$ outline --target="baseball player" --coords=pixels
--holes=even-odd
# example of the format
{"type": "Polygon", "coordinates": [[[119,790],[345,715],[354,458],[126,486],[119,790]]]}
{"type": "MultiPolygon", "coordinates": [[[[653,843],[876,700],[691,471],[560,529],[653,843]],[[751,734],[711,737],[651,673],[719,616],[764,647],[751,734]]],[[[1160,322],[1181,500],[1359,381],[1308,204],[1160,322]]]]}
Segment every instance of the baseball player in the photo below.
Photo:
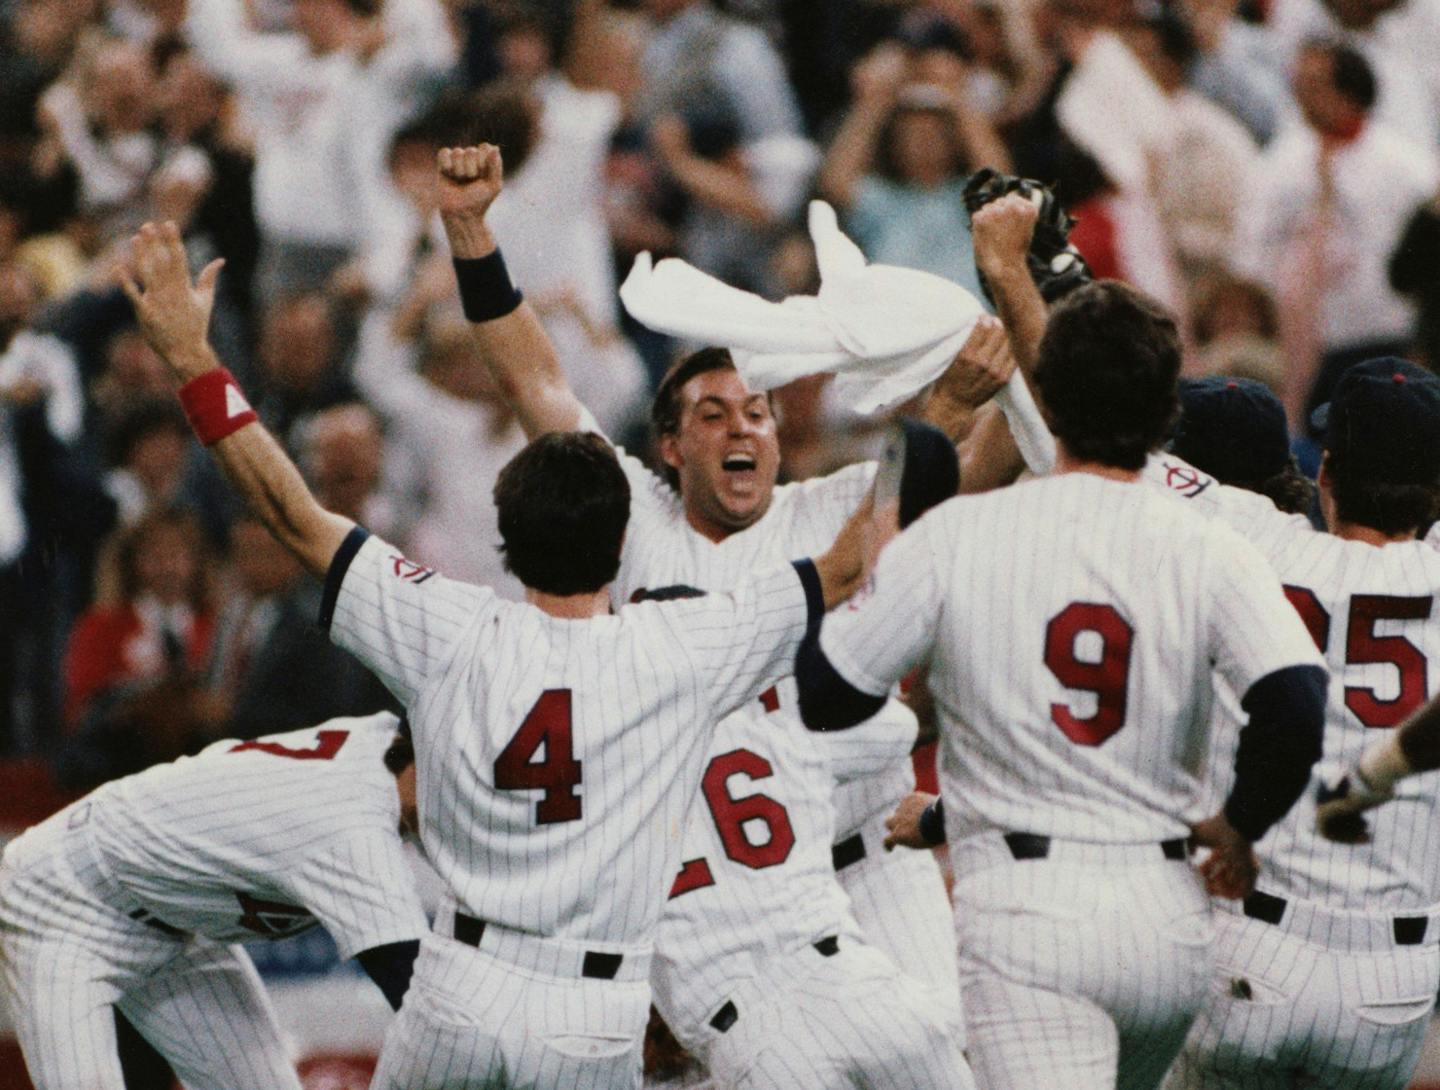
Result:
{"type": "Polygon", "coordinates": [[[1139,483],[1148,454],[1165,436],[1174,412],[1180,352],[1174,320],[1159,305],[1122,284],[1106,282],[1079,288],[1055,308],[1039,348],[1033,376],[1058,441],[1056,475],[941,505],[903,533],[882,553],[870,598],[827,619],[796,664],[802,715],[811,728],[834,729],[856,723],[880,704],[894,682],[925,661],[941,725],[941,779],[952,868],[969,1056],[978,1083],[988,1087],[1148,1088],[1159,1085],[1209,988],[1211,925],[1204,884],[1227,897],[1248,894],[1255,876],[1251,846],[1295,802],[1319,753],[1325,677],[1320,658],[1262,558],[1231,530],[1187,511],[1139,483]],[[1213,851],[1199,873],[1187,863],[1188,816],[1204,761],[1213,668],[1231,683],[1249,715],[1239,752],[1236,783],[1222,812],[1194,826],[1193,835],[1213,851]]]}
{"type": "Polygon", "coordinates": [[[9,843],[0,859],[0,991],[37,1090],[124,1090],[113,1011],[118,1011],[166,1058],[189,1089],[300,1088],[280,1028],[252,963],[236,942],[289,937],[320,923],[332,934],[343,958],[355,957],[398,1009],[426,923],[400,843],[401,823],[414,825],[414,757],[394,715],[384,713],[248,741],[218,741],[200,754],[109,783],[9,843]]]}
{"type": "MultiPolygon", "coordinates": [[[[1435,691],[1427,664],[1440,649],[1430,607],[1440,573],[1434,549],[1415,538],[1437,509],[1440,444],[1440,381],[1403,361],[1381,359],[1352,367],[1313,423],[1326,437],[1320,484],[1321,506],[1331,533],[1318,533],[1306,518],[1277,509],[1274,494],[1224,486],[1174,453],[1152,457],[1144,470],[1148,482],[1185,501],[1191,511],[1219,516],[1251,541],[1279,574],[1287,596],[1325,656],[1330,671],[1323,762],[1317,769],[1313,790],[1259,847],[1265,871],[1256,891],[1239,904],[1219,902],[1216,982],[1170,1079],[1171,1087],[1277,1088],[1308,1084],[1369,1088],[1403,1087],[1418,1060],[1440,976],[1440,927],[1434,917],[1440,889],[1428,838],[1435,825],[1436,787],[1428,776],[1406,781],[1400,802],[1379,814],[1369,844],[1336,846],[1316,834],[1314,807],[1364,752],[1372,730],[1393,727],[1435,691]]],[[[1023,270],[1028,214],[1022,201],[977,215],[977,249],[1006,286],[999,301],[1022,365],[1033,356],[1034,333],[1044,309],[1023,270]]],[[[1235,707],[1237,693],[1221,690],[1217,711],[1235,707]]]]}
{"type": "Polygon", "coordinates": [[[1175,1068],[1174,1087],[1291,1087],[1305,1081],[1378,1090],[1405,1087],[1419,1058],[1440,980],[1440,871],[1431,837],[1440,819],[1440,783],[1426,775],[1404,781],[1393,804],[1376,813],[1367,844],[1333,844],[1316,830],[1316,805],[1366,753],[1378,730],[1393,728],[1440,689],[1428,664],[1440,656],[1440,626],[1431,605],[1440,587],[1440,554],[1416,537],[1440,502],[1440,381],[1421,368],[1392,358],[1360,363],[1345,373],[1316,423],[1326,437],[1318,487],[1329,533],[1318,532],[1304,516],[1284,514],[1265,496],[1223,485],[1172,455],[1159,456],[1147,470],[1155,484],[1234,525],[1266,555],[1331,669],[1324,752],[1309,795],[1259,847],[1263,871],[1255,893],[1222,917],[1217,954],[1217,984],[1175,1068]]]}
{"type": "MultiPolygon", "coordinates": [[[[656,1005],[677,1037],[708,1069],[719,1088],[974,1086],[961,1052],[964,1030],[955,1016],[958,999],[903,973],[862,935],[834,871],[832,785],[835,777],[849,778],[871,772],[881,739],[853,747],[859,768],[836,768],[836,752],[820,750],[795,718],[780,715],[774,698],[759,701],[759,715],[728,715],[719,726],[683,842],[682,863],[661,920],[653,975],[656,1005]]],[[[955,494],[954,451],[947,438],[936,431],[927,437],[953,471],[930,474],[930,498],[955,494]]],[[[927,440],[922,427],[907,423],[907,446],[927,440]]],[[[874,720],[857,729],[874,732],[874,720]]]]}
{"type": "MultiPolygon", "coordinates": [[[[681,584],[708,590],[731,589],[757,567],[807,555],[828,543],[865,496],[874,476],[874,463],[851,466],[825,478],[776,487],[780,453],[769,399],[746,390],[725,350],[710,348],[693,354],[671,369],[655,395],[651,415],[664,465],[662,477],[622,450],[618,452],[633,492],[632,522],[615,587],[619,602],[642,590],[681,584]]],[[[958,995],[958,974],[950,950],[949,908],[937,862],[930,858],[887,856],[880,849],[883,821],[896,801],[915,786],[907,753],[918,735],[914,716],[898,699],[887,703],[863,738],[835,740],[838,762],[852,768],[868,760],[871,768],[839,788],[834,863],[863,931],[910,975],[934,984],[946,995],[958,995]]],[[[529,305],[510,309],[486,307],[477,290],[469,314],[478,347],[528,435],[594,428],[593,419],[570,388],[529,305]]],[[[487,281],[490,293],[503,300],[514,290],[484,218],[502,185],[499,152],[487,146],[442,151],[441,209],[461,283],[487,281]]],[[[1008,351],[1002,329],[987,321],[964,351],[978,366],[966,370],[966,383],[932,398],[926,415],[953,438],[967,433],[975,410],[1007,376],[1008,351]]],[[[770,698],[771,715],[795,716],[793,685],[785,683],[770,698]]],[[[767,710],[757,705],[742,713],[762,717],[767,710]]]]}
{"type": "Polygon", "coordinates": [[[861,577],[860,516],[818,560],[782,564],[741,582],[731,595],[637,605],[612,615],[608,603],[632,506],[629,485],[611,446],[594,434],[551,434],[535,440],[503,468],[494,490],[505,562],[526,588],[526,602],[509,602],[410,562],[381,540],[319,506],[205,342],[217,267],[210,266],[192,289],[176,229],[142,227],[124,282],[148,339],[184,383],[179,394],[192,423],[253,511],[312,571],[327,573],[321,624],[383,679],[408,711],[416,746],[419,814],[426,851],[448,889],[433,931],[423,938],[412,988],[386,1039],[373,1085],[387,1088],[636,1087],[650,999],[649,974],[655,927],[679,858],[680,836],[717,718],[753,700],[788,671],[806,627],[853,590],[861,577]]]}

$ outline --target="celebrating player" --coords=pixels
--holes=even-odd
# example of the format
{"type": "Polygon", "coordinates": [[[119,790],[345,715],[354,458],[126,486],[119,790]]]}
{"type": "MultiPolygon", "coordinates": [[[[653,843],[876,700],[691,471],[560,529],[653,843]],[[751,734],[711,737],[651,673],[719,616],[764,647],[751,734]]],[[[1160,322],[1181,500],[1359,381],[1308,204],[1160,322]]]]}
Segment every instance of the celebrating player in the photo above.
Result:
{"type": "Polygon", "coordinates": [[[1319,754],[1325,679],[1318,655],[1262,558],[1233,531],[1193,514],[1138,482],[1149,452],[1164,439],[1175,411],[1180,349],[1174,321],[1159,305],[1124,285],[1106,282],[1078,289],[1055,308],[1038,350],[1033,376],[1059,444],[1056,475],[941,505],[893,541],[879,560],[872,598],[827,619],[817,641],[807,641],[797,667],[802,715],[814,729],[844,728],[872,713],[898,678],[925,662],[941,723],[941,761],[971,1062],[979,1084],[990,1087],[1149,1088],[1160,1083],[1209,988],[1211,923],[1203,885],[1187,860],[1188,812],[1199,791],[1214,669],[1240,693],[1247,713],[1234,787],[1223,810],[1193,830],[1213,852],[1201,869],[1213,890],[1232,897],[1248,894],[1256,874],[1251,846],[1296,801],[1319,754]]]}
{"type": "MultiPolygon", "coordinates": [[[[710,348],[683,359],[663,379],[652,404],[652,421],[665,467],[663,480],[625,452],[618,452],[633,492],[632,523],[615,588],[620,602],[638,591],[680,584],[711,590],[728,590],[761,566],[812,554],[831,540],[871,487],[874,464],[851,466],[822,479],[776,487],[780,451],[769,399],[745,389],[726,350],[710,348]]],[[[906,750],[917,738],[915,717],[892,699],[860,736],[830,742],[844,765],[869,758],[873,770],[842,785],[836,792],[836,869],[865,933],[911,975],[934,983],[948,997],[959,994],[956,967],[950,953],[949,910],[937,864],[926,855],[888,856],[879,850],[882,823],[892,804],[915,784],[906,750]]],[[[518,303],[484,216],[503,185],[499,152],[486,146],[441,151],[441,208],[476,343],[528,435],[593,427],[593,420],[567,384],[551,347],[528,304],[518,303]]],[[[954,439],[968,433],[977,407],[991,395],[1013,367],[1002,329],[984,322],[962,354],[971,365],[932,397],[926,414],[954,439]]],[[[756,704],[741,713],[757,718],[795,715],[793,682],[778,686],[771,711],[756,704]]]]}
{"type": "Polygon", "coordinates": [[[400,841],[400,827],[415,825],[415,772],[411,747],[393,714],[331,720],[314,728],[243,742],[219,741],[199,754],[109,783],[9,843],[0,862],[0,985],[36,1090],[124,1090],[113,1011],[117,1010],[167,1059],[190,1090],[232,1090],[240,1086],[299,1089],[300,1083],[259,976],[238,942],[289,937],[320,923],[334,936],[342,957],[355,957],[398,1009],[407,987],[425,921],[400,841]]]}
{"type": "Polygon", "coordinates": [[[679,865],[679,838],[717,717],[751,701],[786,672],[807,626],[853,590],[861,575],[862,515],[855,518],[823,557],[779,565],[741,582],[731,595],[640,605],[609,616],[609,597],[630,515],[630,487],[611,447],[594,434],[552,434],[533,441],[502,470],[494,492],[506,564],[526,587],[526,603],[502,602],[491,590],[448,580],[317,504],[293,465],[262,427],[205,340],[217,268],[211,265],[192,288],[177,231],[147,224],[136,237],[124,283],[148,339],[184,384],[179,393],[195,428],[253,511],[313,572],[327,574],[321,624],[381,677],[409,711],[416,749],[422,837],[448,892],[433,933],[424,936],[409,999],[387,1035],[375,1081],[377,1087],[633,1087],[639,1078],[653,935],[666,890],[679,865]]]}

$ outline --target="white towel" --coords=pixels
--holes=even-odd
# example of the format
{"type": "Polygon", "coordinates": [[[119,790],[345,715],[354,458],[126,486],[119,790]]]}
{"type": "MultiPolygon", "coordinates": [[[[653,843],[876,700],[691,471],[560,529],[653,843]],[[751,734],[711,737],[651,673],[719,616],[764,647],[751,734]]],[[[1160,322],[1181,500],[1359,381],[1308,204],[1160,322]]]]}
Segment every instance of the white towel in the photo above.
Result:
{"type": "Polygon", "coordinates": [[[979,301],[965,289],[933,274],[886,265],[867,265],[858,247],[840,231],[832,207],[818,200],[810,205],[809,222],[821,278],[820,294],[773,303],[729,286],[677,259],[666,259],[653,265],[649,254],[640,255],[620,291],[622,302],[636,320],[659,332],[729,348],[748,388],[762,392],[810,374],[835,373],[835,393],[843,403],[861,413],[875,412],[906,400],[938,377],[961,348],[983,311],[979,301]]]}

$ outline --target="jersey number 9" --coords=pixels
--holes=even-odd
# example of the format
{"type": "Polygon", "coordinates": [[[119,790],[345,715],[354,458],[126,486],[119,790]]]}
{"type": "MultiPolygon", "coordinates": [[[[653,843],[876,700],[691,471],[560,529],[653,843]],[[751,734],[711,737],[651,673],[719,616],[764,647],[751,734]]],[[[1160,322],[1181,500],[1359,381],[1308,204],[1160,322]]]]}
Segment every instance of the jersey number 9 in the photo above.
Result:
{"type": "Polygon", "coordinates": [[[1079,717],[1065,704],[1053,703],[1050,710],[1052,720],[1065,736],[1077,745],[1100,746],[1124,726],[1127,709],[1127,696],[1133,629],[1115,608],[1107,604],[1076,602],[1067,606],[1049,622],[1046,632],[1044,662],[1057,679],[1065,688],[1095,693],[1097,710],[1088,717],[1079,717]],[[1076,646],[1079,637],[1092,632],[1099,640],[1099,656],[1080,659],[1076,646]]]}

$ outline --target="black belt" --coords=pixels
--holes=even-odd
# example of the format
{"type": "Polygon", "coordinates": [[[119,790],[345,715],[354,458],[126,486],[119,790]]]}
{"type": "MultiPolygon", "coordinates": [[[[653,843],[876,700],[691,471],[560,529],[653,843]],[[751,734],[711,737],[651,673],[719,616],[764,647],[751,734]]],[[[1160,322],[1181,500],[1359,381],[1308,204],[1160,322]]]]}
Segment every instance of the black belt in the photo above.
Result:
{"type": "MultiPolygon", "coordinates": [[[[1242,909],[1245,916],[1273,925],[1280,925],[1289,902],[1284,898],[1256,890],[1243,900],[1242,909]]],[[[1392,920],[1392,930],[1395,943],[1402,946],[1419,945],[1424,943],[1428,927],[1428,916],[1394,916],[1392,920]]]]}
{"type": "MultiPolygon", "coordinates": [[[[1003,838],[1013,858],[1018,861],[1048,858],[1051,846],[1051,838],[1043,835],[1023,833],[1007,833],[1003,838]]],[[[1184,838],[1163,841],[1158,845],[1165,859],[1184,862],[1188,857],[1188,845],[1184,838]]]]}
{"type": "MultiPolygon", "coordinates": [[[[725,1033],[738,1021],[738,1009],[733,1001],[727,1001],[709,1021],[710,1026],[720,1033],[725,1033]]],[[[829,936],[812,944],[814,949],[825,957],[831,957],[838,953],[839,945],[837,936],[829,936]]]]}
{"type": "Polygon", "coordinates": [[[164,922],[142,908],[137,908],[129,914],[130,918],[169,936],[174,937],[186,937],[187,933],[164,922]]]}
{"type": "MultiPolygon", "coordinates": [[[[623,963],[623,955],[615,953],[588,951],[583,955],[581,973],[583,977],[598,979],[614,979],[623,963]]],[[[487,927],[487,922],[457,911],[452,934],[456,941],[478,948],[487,927]]]]}
{"type": "Polygon", "coordinates": [[[834,869],[838,872],[866,858],[866,848],[862,837],[859,833],[834,844],[832,848],[832,860],[834,869]]]}

